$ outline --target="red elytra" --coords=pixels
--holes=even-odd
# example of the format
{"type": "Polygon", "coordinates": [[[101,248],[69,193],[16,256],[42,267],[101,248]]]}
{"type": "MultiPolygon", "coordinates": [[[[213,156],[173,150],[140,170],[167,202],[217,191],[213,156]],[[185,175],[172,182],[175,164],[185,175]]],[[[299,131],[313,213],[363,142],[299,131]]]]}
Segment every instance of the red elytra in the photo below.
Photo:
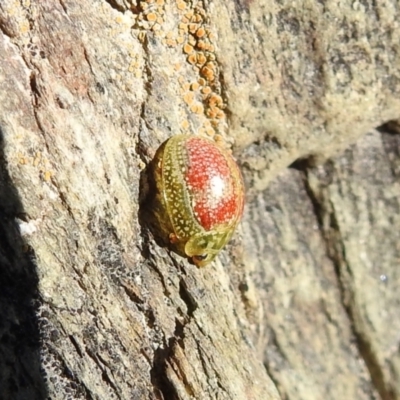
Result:
{"type": "Polygon", "coordinates": [[[185,179],[192,197],[194,214],[203,228],[207,230],[210,230],[217,226],[229,224],[234,219],[240,217],[243,211],[243,195],[234,189],[239,185],[233,181],[237,178],[241,179],[240,173],[232,174],[232,168],[238,169],[236,164],[230,160],[232,157],[212,142],[195,136],[186,141],[186,148],[188,156],[188,166],[185,175],[185,179]]]}

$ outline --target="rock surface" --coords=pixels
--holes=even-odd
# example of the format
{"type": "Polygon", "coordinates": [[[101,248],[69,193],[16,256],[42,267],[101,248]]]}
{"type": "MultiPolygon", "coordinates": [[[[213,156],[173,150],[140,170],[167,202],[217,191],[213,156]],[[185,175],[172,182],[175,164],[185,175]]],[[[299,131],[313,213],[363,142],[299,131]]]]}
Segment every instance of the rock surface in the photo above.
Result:
{"type": "Polygon", "coordinates": [[[0,9],[0,397],[18,399],[287,399],[400,399],[399,257],[400,137],[395,121],[376,132],[381,123],[400,118],[400,10],[397,1],[328,3],[305,1],[302,8],[258,0],[196,2],[154,0],[139,3],[128,0],[81,2],[73,0],[35,2],[3,0],[0,9]],[[199,269],[155,242],[145,220],[146,166],[163,140],[177,133],[199,133],[233,148],[248,186],[248,200],[243,223],[231,244],[210,267],[199,269]]]}

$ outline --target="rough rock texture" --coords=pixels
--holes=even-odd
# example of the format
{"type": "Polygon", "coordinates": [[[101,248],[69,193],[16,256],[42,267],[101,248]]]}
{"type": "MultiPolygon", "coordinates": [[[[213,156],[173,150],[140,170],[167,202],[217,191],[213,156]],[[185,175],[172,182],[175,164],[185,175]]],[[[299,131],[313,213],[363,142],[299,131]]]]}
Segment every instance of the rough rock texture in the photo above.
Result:
{"type": "Polygon", "coordinates": [[[47,0],[38,2],[2,0],[0,10],[0,398],[25,399],[385,399],[400,399],[400,362],[399,259],[400,138],[398,123],[386,124],[380,131],[372,130],[386,121],[400,119],[400,7],[397,1],[323,2],[304,1],[297,9],[291,2],[253,0],[200,2],[111,0],[107,1],[47,0]],[[203,134],[233,146],[249,189],[244,221],[232,243],[211,266],[200,270],[154,241],[145,218],[147,165],[160,144],[170,136],[183,132],[203,134]]]}
{"type": "Polygon", "coordinates": [[[399,295],[396,288],[399,281],[399,247],[400,137],[374,131],[363,137],[342,155],[319,167],[298,170],[290,169],[281,174],[266,190],[257,196],[244,223],[244,237],[254,238],[246,243],[244,258],[254,267],[252,273],[264,312],[265,325],[260,346],[268,372],[277,384],[284,398],[309,399],[368,399],[372,398],[393,399],[400,398],[399,372],[399,295]]]}

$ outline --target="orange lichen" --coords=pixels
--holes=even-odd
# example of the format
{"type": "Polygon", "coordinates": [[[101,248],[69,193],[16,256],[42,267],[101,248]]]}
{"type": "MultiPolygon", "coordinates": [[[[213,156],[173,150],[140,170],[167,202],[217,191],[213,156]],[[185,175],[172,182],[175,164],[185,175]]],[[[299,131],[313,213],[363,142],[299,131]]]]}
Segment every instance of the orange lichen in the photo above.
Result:
{"type": "Polygon", "coordinates": [[[201,28],[197,29],[196,34],[197,37],[200,38],[204,37],[206,35],[206,31],[203,27],[199,27],[201,28]]]}
{"type": "Polygon", "coordinates": [[[44,170],[43,177],[46,182],[49,182],[51,179],[53,175],[51,171],[46,170],[45,172],[44,170]]]}
{"type": "Polygon", "coordinates": [[[189,127],[190,126],[188,121],[187,120],[183,120],[185,121],[182,121],[181,126],[183,130],[187,130],[189,127]]]}
{"type": "Polygon", "coordinates": [[[193,104],[190,108],[192,112],[196,113],[197,114],[202,114],[204,110],[204,109],[203,105],[199,104],[193,104]]]}
{"type": "Polygon", "coordinates": [[[223,103],[221,96],[218,95],[214,93],[215,94],[211,94],[208,99],[208,103],[210,107],[220,107],[224,104],[223,103]]]}
{"type": "Polygon", "coordinates": [[[187,59],[190,64],[196,64],[197,60],[196,54],[192,54],[190,55],[189,55],[187,59]]]}
{"type": "Polygon", "coordinates": [[[217,114],[215,109],[208,109],[206,113],[209,118],[214,119],[215,119],[217,114]]]}
{"type": "MultiPolygon", "coordinates": [[[[215,54],[213,53],[209,53],[208,58],[210,62],[213,61],[217,60],[216,59],[215,54]]],[[[215,69],[216,65],[216,64],[213,64],[215,69]]]]}
{"type": "Polygon", "coordinates": [[[165,42],[165,44],[171,47],[175,47],[177,44],[176,40],[174,39],[166,39],[165,42]]]}
{"type": "Polygon", "coordinates": [[[199,14],[194,14],[192,18],[192,22],[198,23],[202,23],[203,21],[203,17],[199,14]]]}
{"type": "Polygon", "coordinates": [[[198,25],[193,23],[189,24],[188,28],[190,33],[194,34],[196,32],[198,25]]]}
{"type": "Polygon", "coordinates": [[[215,142],[220,143],[224,143],[224,141],[223,137],[219,134],[215,134],[214,139],[215,142]]]}
{"type": "Polygon", "coordinates": [[[204,65],[207,61],[207,59],[203,52],[198,52],[197,55],[197,59],[196,64],[200,66],[204,65]]]}
{"type": "Polygon", "coordinates": [[[128,69],[129,72],[131,72],[135,71],[136,67],[136,62],[132,61],[129,66],[128,69]]]}
{"type": "Polygon", "coordinates": [[[154,13],[148,13],[146,17],[148,21],[153,22],[155,22],[157,19],[157,15],[154,13]]]}
{"type": "Polygon", "coordinates": [[[188,38],[188,43],[192,45],[193,46],[197,45],[196,44],[196,39],[195,41],[194,37],[190,36],[188,38]]]}
{"type": "Polygon", "coordinates": [[[224,118],[225,114],[224,113],[221,109],[216,109],[216,117],[217,119],[221,119],[224,118]]]}
{"type": "Polygon", "coordinates": [[[198,82],[193,82],[190,87],[192,91],[194,91],[198,90],[200,86],[198,82]]]}
{"type": "Polygon", "coordinates": [[[185,102],[189,105],[193,102],[194,98],[194,96],[193,92],[187,92],[184,96],[183,98],[185,102]]]}
{"type": "Polygon", "coordinates": [[[201,50],[206,50],[208,49],[210,45],[204,41],[203,40],[199,40],[198,42],[197,40],[196,47],[201,50]]]}
{"type": "Polygon", "coordinates": [[[37,167],[39,164],[41,160],[41,153],[39,152],[37,152],[33,161],[33,166],[37,167]]]}
{"type": "Polygon", "coordinates": [[[189,54],[191,54],[192,53],[194,49],[193,48],[190,44],[186,43],[183,47],[183,49],[184,53],[189,54]]]}
{"type": "Polygon", "coordinates": [[[205,131],[206,131],[207,135],[212,136],[216,135],[215,134],[215,130],[210,126],[208,127],[207,127],[205,131]]]}
{"type": "MultiPolygon", "coordinates": [[[[170,48],[180,46],[182,56],[186,57],[186,65],[191,65],[192,74],[197,75],[197,79],[188,81],[185,74],[181,73],[183,65],[178,62],[172,64],[172,68],[180,85],[180,93],[184,102],[191,113],[207,116],[198,128],[198,132],[203,132],[211,137],[221,130],[220,120],[225,117],[224,109],[225,105],[220,95],[219,68],[216,59],[213,41],[214,36],[207,25],[208,17],[201,1],[195,4],[184,0],[177,0],[166,5],[165,0],[141,0],[138,7],[141,11],[138,17],[139,25],[145,29],[154,31],[154,36],[159,38],[164,45],[170,48]],[[168,6],[168,10],[177,13],[179,20],[176,27],[169,31],[164,30],[167,17],[163,8],[168,6]]],[[[142,66],[135,62],[131,62],[128,70],[138,73],[142,73],[142,66]]],[[[183,116],[185,112],[181,115],[184,120],[181,124],[181,129],[186,131],[190,130],[190,124],[183,116]]],[[[144,42],[145,30],[137,36],[144,42]]]]}
{"type": "Polygon", "coordinates": [[[206,66],[202,67],[200,71],[200,73],[206,80],[210,82],[214,81],[215,77],[213,69],[209,67],[207,63],[206,66]]]}

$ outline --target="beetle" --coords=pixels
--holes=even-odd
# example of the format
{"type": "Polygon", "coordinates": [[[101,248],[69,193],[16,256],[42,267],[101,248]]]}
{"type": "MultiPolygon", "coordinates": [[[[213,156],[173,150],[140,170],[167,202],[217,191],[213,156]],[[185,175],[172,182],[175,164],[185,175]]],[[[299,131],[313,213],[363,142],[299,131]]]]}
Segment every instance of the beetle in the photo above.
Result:
{"type": "Polygon", "coordinates": [[[230,239],[242,216],[244,205],[244,186],[242,176],[238,166],[231,154],[213,141],[207,138],[198,136],[181,134],[172,137],[161,146],[156,157],[155,180],[157,192],[153,210],[156,215],[161,232],[167,237],[172,247],[180,254],[189,257],[197,266],[201,267],[211,262],[230,239]]]}

